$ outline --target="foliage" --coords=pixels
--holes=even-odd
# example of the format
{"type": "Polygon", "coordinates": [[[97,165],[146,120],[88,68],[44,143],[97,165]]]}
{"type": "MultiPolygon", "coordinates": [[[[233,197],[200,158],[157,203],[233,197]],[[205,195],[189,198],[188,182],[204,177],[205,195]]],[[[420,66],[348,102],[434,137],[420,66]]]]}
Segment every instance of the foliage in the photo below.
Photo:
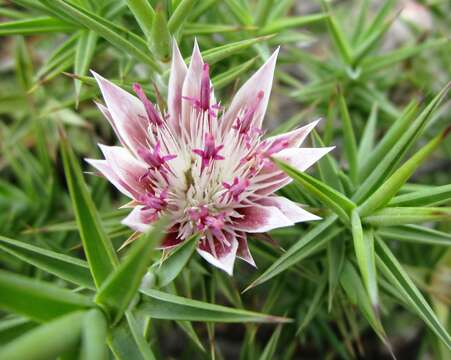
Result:
{"type": "Polygon", "coordinates": [[[147,359],[172,357],[265,359],[381,357],[391,353],[400,358],[431,356],[443,360],[450,354],[449,316],[450,232],[451,204],[448,82],[451,63],[447,15],[451,10],[445,1],[423,1],[422,11],[434,21],[429,29],[404,14],[394,0],[326,2],[227,0],[167,0],[0,0],[0,118],[0,147],[0,359],[101,358],[147,359]],[[267,236],[249,239],[259,269],[240,264],[233,279],[209,266],[194,254],[196,236],[169,253],[157,251],[165,219],[124,250],[118,250],[132,233],[119,223],[127,211],[117,208],[124,202],[104,179],[81,172],[88,168],[81,158],[96,157],[96,142],[111,143],[114,137],[94,103],[100,94],[88,69],[93,69],[128,90],[135,81],[141,83],[151,99],[159,101],[154,85],[163,90],[167,81],[172,37],[176,39],[184,55],[189,53],[196,36],[212,69],[214,86],[227,95],[280,44],[281,50],[266,126],[276,135],[323,115],[321,130],[310,137],[315,146],[337,146],[312,172],[301,173],[274,157],[273,161],[295,181],[279,192],[321,216],[323,220],[274,231],[267,236]]]}

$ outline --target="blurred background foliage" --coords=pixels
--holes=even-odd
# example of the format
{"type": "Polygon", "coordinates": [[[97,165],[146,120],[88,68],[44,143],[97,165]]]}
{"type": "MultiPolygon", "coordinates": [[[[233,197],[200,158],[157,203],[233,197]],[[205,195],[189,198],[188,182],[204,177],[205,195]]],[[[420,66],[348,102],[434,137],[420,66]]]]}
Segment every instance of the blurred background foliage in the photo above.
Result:
{"type": "MultiPolygon", "coordinates": [[[[166,96],[171,39],[175,37],[187,62],[196,37],[206,61],[211,65],[213,82],[225,107],[237,87],[266,59],[275,47],[281,46],[270,105],[265,122],[269,134],[283,132],[322,117],[320,128],[310,139],[315,144],[336,145],[336,149],[306,176],[284,168],[296,181],[280,193],[306,205],[326,219],[321,222],[282,229],[250,241],[258,270],[238,262],[233,279],[205,264],[199,257],[173,256],[187,266],[175,267],[175,276],[160,286],[165,293],[292,318],[293,322],[282,325],[258,325],[243,317],[226,326],[227,313],[206,318],[196,313],[184,318],[171,313],[171,302],[160,301],[170,309],[162,315],[142,305],[146,315],[125,318],[143,342],[125,346],[150,347],[156,358],[281,359],[390,358],[391,351],[399,358],[450,358],[449,315],[451,280],[451,207],[451,142],[444,134],[451,121],[447,87],[451,71],[450,21],[451,3],[442,0],[386,1],[206,0],[0,0],[0,267],[8,272],[0,275],[0,293],[7,288],[13,272],[81,293],[92,294],[51,262],[63,253],[76,260],[85,257],[79,235],[83,232],[67,186],[69,163],[77,170],[77,158],[83,170],[90,171],[82,159],[99,156],[96,143],[115,144],[114,134],[94,104],[100,94],[88,69],[92,69],[126,89],[139,81],[154,101],[166,96]],[[64,129],[68,141],[64,147],[66,171],[60,153],[61,135],[58,129],[64,129]]],[[[116,250],[132,233],[119,224],[126,212],[117,208],[126,201],[103,178],[85,175],[90,194],[103,227],[116,250]]],[[[22,344],[16,339],[46,320],[8,304],[3,292],[0,325],[0,344],[22,344]]],[[[63,357],[75,356],[74,342],[61,338],[63,357]]],[[[127,358],[150,358],[148,352],[127,349],[127,358]]],[[[158,264],[161,254],[153,251],[151,258],[158,264]]],[[[110,332],[124,328],[111,324],[110,332]]]]}

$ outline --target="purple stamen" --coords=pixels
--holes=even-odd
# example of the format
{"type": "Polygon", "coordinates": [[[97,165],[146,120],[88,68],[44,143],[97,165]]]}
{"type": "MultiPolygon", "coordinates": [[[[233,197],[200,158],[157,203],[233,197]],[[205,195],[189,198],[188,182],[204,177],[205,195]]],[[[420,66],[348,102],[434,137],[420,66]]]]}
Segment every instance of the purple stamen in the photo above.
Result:
{"type": "Polygon", "coordinates": [[[237,118],[237,120],[233,128],[238,131],[242,134],[246,134],[247,133],[251,130],[253,129],[252,124],[253,119],[256,112],[258,108],[260,103],[264,96],[264,92],[263,91],[259,91],[257,95],[256,99],[252,105],[247,109],[243,117],[243,119],[237,118]]]}
{"type": "Polygon", "coordinates": [[[145,108],[149,121],[153,124],[157,126],[162,126],[163,122],[160,116],[152,103],[147,97],[144,92],[140,84],[136,83],[133,84],[133,89],[143,104],[145,108]]]}
{"type": "Polygon", "coordinates": [[[210,84],[209,69],[209,65],[206,63],[204,63],[203,68],[201,81],[200,94],[200,107],[203,111],[207,111],[210,110],[210,99],[211,89],[210,84]]]}
{"type": "Polygon", "coordinates": [[[215,146],[215,142],[214,138],[212,134],[207,133],[205,136],[205,142],[204,149],[193,149],[193,152],[201,157],[202,161],[201,168],[201,172],[209,165],[212,160],[223,160],[224,158],[223,156],[219,155],[219,151],[225,146],[223,145],[215,146]]]}
{"type": "Polygon", "coordinates": [[[246,190],[250,183],[249,179],[243,179],[241,180],[237,177],[235,177],[232,184],[227,184],[229,183],[223,182],[223,184],[224,188],[228,190],[228,193],[231,198],[235,201],[239,201],[239,198],[242,193],[246,190]]]}
{"type": "MultiPolygon", "coordinates": [[[[170,155],[172,154],[161,156],[161,146],[158,141],[153,150],[153,152],[146,148],[138,148],[138,154],[152,169],[160,172],[163,174],[167,173],[167,166],[166,162],[173,159],[177,157],[177,155],[170,155]]],[[[144,174],[148,176],[148,173],[144,174]]]]}

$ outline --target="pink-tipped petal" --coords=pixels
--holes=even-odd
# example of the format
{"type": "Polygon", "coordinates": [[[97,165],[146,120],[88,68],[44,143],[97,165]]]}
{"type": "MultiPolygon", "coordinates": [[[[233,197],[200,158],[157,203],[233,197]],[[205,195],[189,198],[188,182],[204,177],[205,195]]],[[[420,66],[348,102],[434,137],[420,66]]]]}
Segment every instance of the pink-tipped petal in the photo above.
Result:
{"type": "Polygon", "coordinates": [[[123,145],[127,147],[135,154],[138,148],[147,145],[147,131],[149,123],[144,106],[140,100],[104,78],[95,72],[92,72],[101,90],[105,102],[114,125],[114,129],[120,136],[120,140],[124,143],[123,145]]]}
{"type": "Polygon", "coordinates": [[[309,134],[316,126],[320,120],[315,121],[310,123],[304,126],[286,133],[285,133],[267,138],[266,141],[271,144],[280,139],[288,139],[288,147],[299,147],[304,141],[309,134]]]}
{"type": "Polygon", "coordinates": [[[192,101],[187,100],[190,99],[199,99],[200,95],[201,81],[204,63],[196,39],[194,45],[194,46],[189,67],[183,84],[182,93],[182,121],[185,122],[185,126],[187,126],[186,122],[189,118],[193,107],[192,101]]]}
{"type": "Polygon", "coordinates": [[[138,194],[144,193],[148,189],[146,183],[142,181],[142,177],[147,171],[146,165],[133,157],[127,149],[117,146],[107,146],[99,144],[99,146],[108,164],[115,172],[124,183],[125,183],[138,194]]]}
{"type": "Polygon", "coordinates": [[[271,91],[275,66],[279,50],[278,47],[266,62],[239,90],[234,97],[229,107],[224,116],[225,125],[224,130],[227,131],[231,129],[240,111],[250,107],[252,104],[251,102],[255,100],[258,93],[263,91],[263,98],[258,102],[258,106],[253,116],[253,122],[251,128],[260,128],[266,111],[271,91]]]}
{"type": "Polygon", "coordinates": [[[168,106],[169,122],[175,131],[176,130],[179,134],[180,128],[182,101],[182,91],[184,82],[187,72],[187,67],[185,63],[175,40],[173,40],[172,55],[172,61],[169,80],[168,91],[168,106]]]}
{"type": "Polygon", "coordinates": [[[134,230],[142,233],[147,231],[150,227],[150,225],[144,222],[144,215],[142,210],[143,206],[137,206],[130,212],[128,216],[124,218],[121,222],[122,224],[127,226],[134,230]]]}
{"type": "Polygon", "coordinates": [[[224,271],[231,276],[233,275],[233,269],[237,252],[238,246],[238,241],[234,238],[233,238],[230,246],[220,246],[216,247],[216,255],[215,257],[209,249],[208,250],[208,245],[203,247],[201,246],[197,247],[197,252],[208,262],[224,271]]]}
{"type": "Polygon", "coordinates": [[[104,176],[121,192],[125,195],[131,198],[136,198],[137,193],[129,187],[127,183],[121,180],[121,179],[117,174],[108,164],[107,160],[86,159],[84,160],[94,167],[104,176]]]}
{"type": "Polygon", "coordinates": [[[253,258],[250,252],[245,234],[243,232],[242,236],[237,236],[238,243],[237,256],[239,258],[245,261],[251,265],[255,267],[257,267],[253,258]]]}
{"type": "Polygon", "coordinates": [[[294,223],[288,218],[275,206],[263,206],[255,205],[240,209],[240,212],[244,217],[236,221],[235,225],[235,229],[251,233],[255,233],[266,232],[281,227],[292,226],[294,223]]]}
{"type": "Polygon", "coordinates": [[[323,148],[291,148],[283,150],[273,156],[273,157],[277,159],[285,162],[300,171],[304,171],[314,164],[335,147],[325,147],[323,148]]]}
{"type": "Polygon", "coordinates": [[[284,197],[278,196],[272,196],[270,197],[266,197],[259,201],[262,205],[269,206],[274,206],[278,208],[282,213],[294,223],[303,222],[309,221],[320,220],[321,218],[303,209],[296,203],[284,197]]]}

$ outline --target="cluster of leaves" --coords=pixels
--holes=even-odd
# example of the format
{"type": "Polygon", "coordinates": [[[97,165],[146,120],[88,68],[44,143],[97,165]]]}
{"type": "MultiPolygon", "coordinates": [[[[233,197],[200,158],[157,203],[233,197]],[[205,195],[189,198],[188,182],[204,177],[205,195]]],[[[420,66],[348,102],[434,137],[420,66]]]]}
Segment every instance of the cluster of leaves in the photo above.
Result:
{"type": "Polygon", "coordinates": [[[436,1],[427,8],[436,28],[427,33],[413,26],[409,33],[411,37],[392,50],[383,50],[386,39],[394,36],[392,23],[401,21],[393,0],[382,1],[376,8],[370,1],[360,1],[355,16],[350,17],[353,0],[338,5],[312,2],[308,14],[297,15],[298,1],[202,0],[114,0],[0,0],[2,52],[0,56],[0,110],[1,122],[0,195],[0,307],[0,359],[101,358],[111,354],[120,359],[149,359],[172,356],[204,358],[286,359],[300,356],[352,358],[375,351],[380,354],[401,351],[395,344],[411,344],[420,357],[426,352],[437,358],[446,358],[450,351],[449,304],[451,189],[449,172],[451,148],[447,133],[446,99],[450,44],[445,35],[447,4],[436,1]],[[171,39],[175,37],[186,54],[197,36],[205,58],[213,67],[215,88],[227,93],[278,45],[283,45],[268,118],[274,134],[291,129],[319,114],[327,114],[320,133],[314,133],[311,140],[316,145],[337,145],[338,150],[322,159],[312,175],[299,172],[283,163],[276,163],[295,180],[280,193],[308,206],[324,218],[318,222],[275,231],[269,235],[278,243],[252,238],[249,244],[259,267],[256,271],[240,265],[234,280],[203,263],[194,253],[196,236],[168,254],[155,251],[165,219],[128,249],[116,252],[131,232],[119,224],[125,210],[115,210],[122,202],[101,177],[83,177],[78,158],[94,155],[96,140],[111,141],[111,132],[92,103],[99,93],[87,71],[92,67],[127,90],[138,80],[150,96],[158,100],[154,84],[163,91],[167,82],[171,39]],[[277,327],[260,326],[262,322],[280,322],[277,327]],[[286,114],[286,98],[290,98],[292,112],[286,114]],[[246,324],[223,326],[214,324],[231,322],[246,324]],[[183,345],[179,332],[186,335],[183,345]]]}

